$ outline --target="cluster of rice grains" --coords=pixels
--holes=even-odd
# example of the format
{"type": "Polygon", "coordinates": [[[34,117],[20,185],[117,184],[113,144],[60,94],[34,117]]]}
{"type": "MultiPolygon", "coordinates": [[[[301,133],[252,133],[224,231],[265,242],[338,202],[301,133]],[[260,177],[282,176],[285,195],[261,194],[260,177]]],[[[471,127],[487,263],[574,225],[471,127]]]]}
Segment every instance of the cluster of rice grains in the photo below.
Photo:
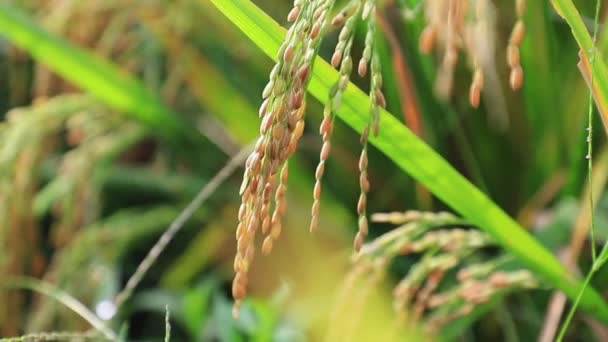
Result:
{"type": "MultiPolygon", "coordinates": [[[[478,108],[480,101],[481,92],[484,87],[484,69],[492,65],[494,58],[493,37],[488,35],[493,35],[495,22],[495,9],[491,0],[428,0],[423,2],[427,24],[420,37],[420,48],[423,53],[430,54],[436,45],[440,45],[443,55],[442,63],[438,73],[437,90],[440,96],[447,98],[452,94],[454,72],[458,61],[458,49],[464,49],[470,57],[470,62],[474,71],[473,79],[469,91],[469,100],[472,106],[478,108]]],[[[510,70],[510,86],[514,91],[522,88],[524,77],[520,62],[520,53],[519,49],[523,41],[525,33],[525,26],[523,20],[526,5],[525,0],[515,0],[515,9],[517,20],[513,28],[508,42],[506,59],[510,70]]]]}
{"type": "Polygon", "coordinates": [[[349,82],[353,66],[351,52],[356,26],[360,19],[367,23],[367,30],[365,40],[365,46],[357,67],[358,74],[362,77],[366,76],[371,65],[370,90],[369,94],[371,105],[368,123],[361,136],[361,143],[363,147],[359,158],[360,186],[360,194],[357,206],[358,220],[358,230],[354,244],[357,251],[361,248],[364,240],[368,233],[368,224],[366,214],[367,196],[370,186],[367,173],[368,156],[367,151],[367,144],[370,131],[373,127],[373,135],[379,135],[380,109],[386,107],[385,98],[381,91],[382,81],[379,58],[374,49],[375,31],[376,26],[375,17],[376,6],[375,1],[352,0],[333,18],[331,24],[336,28],[341,27],[336,47],[330,63],[340,71],[340,78],[330,91],[330,99],[326,104],[324,110],[324,117],[320,129],[323,139],[323,146],[321,150],[320,159],[316,172],[316,183],[314,188],[312,213],[311,231],[315,231],[318,226],[322,178],[331,145],[330,141],[335,113],[340,108],[342,94],[349,82]]]}
{"type": "MultiPolygon", "coordinates": [[[[322,34],[329,25],[340,30],[336,47],[330,63],[339,70],[340,78],[330,90],[329,99],[325,104],[320,131],[323,143],[315,176],[310,229],[313,233],[318,228],[323,177],[331,149],[331,140],[336,112],[341,106],[343,92],[349,83],[354,64],[351,54],[357,24],[362,21],[367,26],[364,49],[356,67],[358,75],[365,78],[370,70],[370,113],[367,125],[361,136],[362,149],[359,160],[360,182],[360,194],[357,206],[358,230],[354,243],[355,251],[360,250],[368,233],[368,223],[366,214],[367,196],[370,186],[367,170],[368,162],[368,140],[370,132],[378,136],[381,109],[387,105],[381,90],[383,84],[379,58],[375,51],[376,0],[351,0],[332,18],[328,18],[335,0],[295,0],[293,8],[287,18],[292,24],[277,56],[278,61],[271,72],[269,82],[263,91],[263,101],[259,113],[261,118],[260,135],[254,150],[248,159],[240,192],[242,203],[238,213],[237,250],[234,262],[235,277],[231,286],[235,301],[234,314],[237,318],[239,307],[247,291],[249,269],[254,258],[256,235],[260,229],[263,235],[262,254],[269,254],[282,229],[281,221],[286,209],[286,186],[288,175],[288,159],[296,151],[298,142],[303,133],[306,102],[306,89],[311,73],[312,63],[317,54],[322,34]]],[[[428,24],[420,39],[422,52],[430,53],[435,45],[442,44],[445,53],[438,82],[439,92],[446,96],[450,95],[459,49],[465,46],[471,57],[475,71],[470,91],[470,101],[473,106],[478,107],[484,80],[483,66],[488,57],[487,39],[480,39],[486,35],[487,21],[492,20],[494,7],[489,0],[474,0],[474,20],[469,20],[469,0],[429,0],[424,3],[428,24]]],[[[525,0],[516,0],[516,11],[519,19],[513,30],[508,47],[508,62],[511,69],[511,87],[518,90],[523,84],[523,72],[519,63],[519,48],[524,36],[523,16],[525,8],[525,0]]]]}
{"type": "MultiPolygon", "coordinates": [[[[365,313],[365,304],[371,289],[378,287],[388,267],[395,258],[402,255],[416,255],[420,257],[395,287],[393,293],[393,304],[400,324],[421,322],[430,333],[437,333],[442,326],[471,313],[475,306],[486,303],[493,298],[517,289],[538,288],[538,283],[532,273],[526,270],[517,270],[502,268],[509,259],[505,257],[493,258],[480,261],[481,257],[478,252],[485,248],[495,246],[494,241],[486,234],[473,228],[459,228],[468,224],[464,221],[448,213],[429,213],[411,211],[403,213],[375,214],[371,218],[376,222],[384,222],[399,226],[363,246],[360,253],[354,256],[352,268],[344,283],[333,316],[356,315],[348,320],[359,321],[365,313]]],[[[341,332],[332,332],[330,327],[330,334],[340,336],[341,332]]]]}
{"type": "Polygon", "coordinates": [[[240,191],[242,202],[238,215],[239,221],[236,234],[237,240],[237,251],[234,263],[236,275],[233,281],[232,290],[235,301],[234,314],[237,318],[240,304],[247,292],[248,272],[255,254],[255,240],[257,232],[261,229],[263,235],[262,254],[269,254],[281,232],[281,221],[286,209],[285,193],[288,174],[288,159],[296,150],[304,129],[305,95],[313,61],[316,56],[322,33],[328,24],[341,29],[338,42],[331,60],[332,65],[340,70],[340,79],[331,89],[320,128],[323,144],[316,173],[310,229],[315,232],[319,223],[320,202],[322,187],[321,183],[327,159],[330,155],[334,116],[341,104],[341,97],[349,82],[353,64],[351,52],[356,26],[360,19],[366,22],[368,27],[363,54],[357,68],[359,75],[364,78],[371,68],[371,88],[370,93],[371,105],[369,122],[361,138],[363,147],[359,162],[361,193],[357,209],[359,216],[359,230],[355,244],[359,249],[369,230],[365,213],[369,183],[367,175],[367,141],[372,125],[374,134],[378,134],[380,108],[385,106],[385,99],[380,90],[382,83],[378,56],[374,52],[375,22],[375,0],[352,0],[332,19],[328,17],[335,0],[294,0],[294,6],[287,19],[292,24],[277,57],[278,61],[270,73],[270,80],[263,92],[263,101],[259,113],[262,120],[259,137],[254,150],[247,160],[243,182],[240,191]]]}
{"type": "Polygon", "coordinates": [[[247,160],[245,172],[240,192],[242,202],[238,216],[239,222],[236,233],[237,241],[237,251],[234,262],[235,277],[233,281],[232,291],[235,301],[234,316],[238,317],[239,306],[247,291],[248,272],[255,253],[255,237],[260,227],[265,237],[262,248],[264,254],[270,253],[274,242],[279,237],[281,230],[281,219],[286,209],[285,191],[288,174],[288,159],[295,151],[304,128],[305,97],[306,87],[310,76],[311,66],[319,44],[321,30],[327,14],[328,1],[295,0],[293,9],[288,16],[288,20],[293,23],[279,52],[277,63],[270,73],[270,80],[263,92],[264,99],[259,112],[261,119],[260,136],[252,153],[247,160]]]}

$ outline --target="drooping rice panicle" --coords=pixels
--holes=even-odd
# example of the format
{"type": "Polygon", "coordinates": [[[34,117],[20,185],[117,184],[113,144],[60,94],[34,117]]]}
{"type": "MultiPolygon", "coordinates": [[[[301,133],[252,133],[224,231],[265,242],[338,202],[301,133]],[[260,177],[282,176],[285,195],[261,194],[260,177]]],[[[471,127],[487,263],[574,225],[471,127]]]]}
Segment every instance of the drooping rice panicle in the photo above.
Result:
{"type": "Polygon", "coordinates": [[[525,6],[526,8],[525,0],[516,0],[515,8],[518,19],[512,30],[507,48],[507,61],[510,68],[510,85],[513,90],[519,90],[523,85],[523,70],[520,64],[520,47],[525,36],[525,25],[523,21],[523,17],[525,14],[525,6]]]}
{"type": "Polygon", "coordinates": [[[365,312],[365,303],[360,303],[366,298],[360,294],[371,286],[380,286],[383,276],[383,270],[396,258],[403,255],[419,256],[419,258],[393,289],[393,302],[397,325],[406,326],[408,322],[420,322],[431,334],[435,334],[445,325],[472,312],[475,307],[484,304],[500,295],[519,289],[538,288],[539,283],[532,273],[526,270],[501,269],[502,265],[510,259],[506,255],[480,262],[479,258],[484,256],[479,251],[485,248],[495,246],[494,240],[487,234],[477,229],[460,227],[469,224],[451,214],[410,211],[403,213],[374,214],[371,218],[376,222],[389,222],[400,226],[363,245],[361,251],[353,256],[353,267],[347,276],[337,299],[334,315],[347,314],[350,319],[359,319],[365,312]],[[455,277],[452,282],[444,279],[455,277]]]}
{"type": "Polygon", "coordinates": [[[295,0],[293,8],[287,18],[289,22],[293,22],[279,51],[276,64],[270,74],[269,81],[262,94],[263,100],[259,113],[262,120],[260,127],[260,134],[254,150],[248,158],[240,192],[242,203],[239,209],[236,237],[237,241],[237,251],[234,262],[235,277],[233,281],[232,291],[235,301],[234,314],[237,318],[240,304],[247,293],[248,273],[255,254],[255,242],[258,231],[265,237],[262,247],[263,254],[270,253],[281,232],[282,226],[281,220],[286,210],[286,196],[288,173],[288,160],[295,151],[304,130],[304,119],[306,104],[305,96],[313,61],[316,56],[321,34],[327,20],[328,12],[333,4],[333,0],[295,0]]]}
{"type": "Polygon", "coordinates": [[[334,67],[340,67],[340,79],[331,89],[327,103],[325,104],[323,118],[319,131],[323,140],[323,144],[320,153],[320,160],[315,173],[315,183],[313,193],[313,204],[311,210],[311,218],[310,231],[313,232],[318,229],[322,187],[322,179],[325,172],[326,163],[331,151],[331,136],[333,132],[333,124],[335,116],[335,112],[340,108],[342,95],[350,80],[350,76],[353,65],[351,53],[355,30],[361,10],[361,0],[356,0],[348,3],[346,7],[339,12],[332,20],[332,25],[336,27],[343,26],[339,34],[338,42],[331,59],[331,62],[334,67]]]}
{"type": "MultiPolygon", "coordinates": [[[[478,108],[480,101],[481,93],[484,86],[484,68],[489,56],[493,60],[492,49],[487,47],[493,42],[488,41],[488,34],[495,34],[490,28],[494,22],[495,5],[489,0],[431,0],[422,2],[427,23],[419,38],[419,48],[422,53],[429,54],[434,50],[438,50],[442,57],[436,84],[438,95],[447,100],[452,94],[454,75],[458,62],[460,49],[469,56],[471,66],[473,70],[473,77],[469,90],[469,101],[472,107],[478,108]]],[[[520,64],[520,49],[525,33],[525,26],[523,20],[525,12],[525,0],[514,0],[517,20],[514,26],[506,48],[507,63],[510,69],[509,83],[512,90],[517,90],[523,86],[523,70],[520,64]]],[[[404,16],[412,11],[403,10],[404,16]]]]}

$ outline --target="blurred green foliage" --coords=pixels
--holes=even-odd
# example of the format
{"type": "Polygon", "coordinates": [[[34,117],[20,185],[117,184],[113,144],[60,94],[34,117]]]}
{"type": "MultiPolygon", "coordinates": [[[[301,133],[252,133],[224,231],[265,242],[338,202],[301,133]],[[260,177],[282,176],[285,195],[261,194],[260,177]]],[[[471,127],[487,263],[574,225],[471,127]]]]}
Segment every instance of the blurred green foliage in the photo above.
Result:
{"type": "MultiPolygon", "coordinates": [[[[39,277],[68,293],[99,315],[104,315],[102,304],[114,297],[157,239],[199,189],[221,169],[229,158],[258,135],[257,107],[272,64],[210,1],[9,0],[0,2],[0,117],[0,281],[12,275],[39,277]],[[28,21],[45,30],[28,37],[18,26],[28,21]],[[9,31],[23,41],[5,39],[9,31]]],[[[346,273],[351,238],[356,228],[358,134],[342,124],[336,125],[333,150],[324,181],[321,228],[317,237],[306,234],[315,168],[321,141],[317,133],[323,106],[309,100],[306,131],[292,165],[285,245],[270,257],[256,260],[251,299],[246,301],[240,320],[232,320],[229,290],[240,179],[238,174],[221,186],[185,226],[151,270],[133,296],[108,324],[115,331],[122,331],[125,340],[163,340],[165,305],[170,309],[172,341],[300,341],[321,339],[339,279],[346,273]]],[[[399,14],[406,8],[414,8],[420,1],[387,1],[381,13],[397,39],[419,108],[425,142],[557,255],[570,243],[574,224],[583,202],[586,177],[586,103],[588,90],[577,68],[578,48],[566,23],[554,11],[550,2],[529,0],[526,14],[527,36],[521,51],[526,81],[522,91],[509,92],[504,47],[515,15],[510,2],[497,2],[496,67],[501,87],[494,93],[483,95],[481,109],[471,109],[466,96],[471,75],[464,61],[457,67],[455,96],[446,101],[434,96],[436,59],[418,53],[418,37],[424,25],[421,12],[408,22],[399,14]],[[507,113],[509,125],[502,128],[493,121],[500,112],[507,113]],[[505,100],[501,109],[491,96],[496,94],[505,100]]],[[[542,329],[549,299],[548,289],[509,296],[458,327],[466,340],[534,340],[542,329]]],[[[0,338],[44,331],[86,331],[91,326],[52,299],[26,291],[0,291],[0,338]]],[[[423,189],[375,148],[370,153],[369,212],[415,209],[443,210],[447,208],[438,198],[425,198],[423,189]]],[[[397,79],[392,46],[384,30],[379,30],[388,110],[403,122],[406,100],[397,79]]],[[[583,317],[573,323],[568,336],[597,341],[604,328],[583,317]]],[[[289,1],[255,0],[256,4],[283,26],[291,5],[289,1]]],[[[599,199],[596,219],[598,247],[606,240],[604,186],[594,190],[599,199]]],[[[399,257],[388,280],[395,282],[417,259],[399,257]]],[[[319,55],[329,57],[338,32],[330,32],[319,55]]],[[[593,144],[598,148],[606,144],[598,114],[593,144]]],[[[583,19],[592,21],[593,2],[578,1],[583,19]]],[[[606,292],[606,270],[600,269],[593,284],[600,292],[606,292]]],[[[578,263],[584,275],[590,264],[588,241],[578,263]]],[[[391,229],[378,223],[369,229],[372,239],[391,229]]],[[[607,48],[605,35],[600,35],[602,52],[607,48]]],[[[367,89],[362,79],[355,79],[356,86],[367,89]]],[[[355,49],[359,54],[364,42],[356,41],[355,49]]]]}

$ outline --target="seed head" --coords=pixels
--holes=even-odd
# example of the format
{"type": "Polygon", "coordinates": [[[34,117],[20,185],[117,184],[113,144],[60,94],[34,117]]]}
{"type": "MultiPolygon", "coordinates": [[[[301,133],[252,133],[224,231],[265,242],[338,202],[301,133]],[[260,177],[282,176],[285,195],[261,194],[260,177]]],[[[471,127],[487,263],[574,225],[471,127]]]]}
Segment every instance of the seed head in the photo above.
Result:
{"type": "Polygon", "coordinates": [[[420,258],[394,288],[393,293],[394,299],[393,303],[398,319],[402,321],[421,320],[426,327],[434,331],[462,316],[469,314],[475,306],[485,303],[499,295],[518,288],[533,288],[539,285],[530,272],[525,270],[503,271],[497,269],[504,258],[492,259],[483,263],[477,263],[469,265],[458,272],[457,281],[442,283],[458,265],[479,258],[467,258],[481,248],[495,244],[488,235],[478,230],[457,228],[463,222],[449,213],[427,213],[411,211],[403,213],[376,214],[371,217],[376,221],[393,222],[402,225],[361,246],[364,240],[359,233],[355,239],[355,248],[362,248],[353,258],[353,267],[346,280],[344,289],[354,292],[353,281],[357,281],[359,287],[364,286],[367,277],[376,277],[378,271],[374,265],[386,268],[394,258],[403,253],[418,254],[420,258]]]}
{"type": "Polygon", "coordinates": [[[262,93],[263,102],[260,107],[259,114],[262,119],[260,127],[260,136],[257,141],[254,150],[247,160],[240,192],[242,202],[238,215],[239,222],[236,230],[237,248],[234,263],[235,275],[232,288],[235,304],[233,313],[237,316],[239,306],[247,292],[248,273],[255,254],[256,234],[261,233],[264,237],[261,252],[265,255],[270,253],[282,230],[282,219],[286,210],[286,195],[288,175],[288,160],[296,150],[298,142],[304,131],[305,94],[310,75],[310,71],[319,41],[318,37],[326,21],[327,10],[325,0],[296,0],[293,8],[287,18],[289,22],[293,22],[279,51],[278,61],[271,71],[269,81],[262,93]],[[313,23],[313,12],[317,17],[313,23]]]}
{"type": "Polygon", "coordinates": [[[324,112],[324,117],[319,129],[323,142],[319,158],[320,159],[315,174],[315,184],[313,192],[313,204],[311,210],[311,219],[310,232],[317,231],[319,222],[320,202],[322,190],[322,179],[325,172],[325,168],[326,162],[330,155],[331,149],[331,138],[333,131],[333,119],[335,112],[340,108],[342,94],[349,82],[350,74],[352,70],[352,59],[350,55],[354,33],[354,28],[357,21],[360,10],[360,2],[353,1],[331,21],[337,26],[344,24],[340,32],[338,40],[331,62],[334,67],[340,67],[340,80],[330,89],[329,99],[325,105],[324,112]],[[354,5],[354,10],[350,11],[354,5]]]}
{"type": "MultiPolygon", "coordinates": [[[[495,7],[491,0],[477,0],[473,2],[464,0],[442,0],[440,1],[425,1],[423,6],[427,24],[420,36],[419,45],[422,53],[430,54],[436,46],[443,55],[442,62],[439,69],[436,87],[438,94],[445,98],[452,95],[454,74],[460,50],[464,51],[469,57],[475,78],[477,74],[490,67],[494,61],[494,48],[493,44],[496,24],[495,7]]],[[[525,26],[523,20],[525,12],[525,0],[513,0],[517,19],[510,36],[507,47],[507,57],[508,65],[511,70],[510,83],[512,89],[517,90],[523,85],[523,71],[519,70],[520,65],[519,50],[525,35],[525,26]]],[[[469,101],[473,107],[479,107],[483,84],[473,80],[469,89],[469,101]]]]}
{"type": "Polygon", "coordinates": [[[512,30],[509,40],[509,44],[507,48],[507,61],[510,68],[510,85],[513,90],[519,90],[523,85],[524,77],[522,68],[520,64],[520,47],[525,37],[525,25],[523,21],[523,17],[525,14],[525,0],[516,0],[515,8],[518,19],[512,30]]]}

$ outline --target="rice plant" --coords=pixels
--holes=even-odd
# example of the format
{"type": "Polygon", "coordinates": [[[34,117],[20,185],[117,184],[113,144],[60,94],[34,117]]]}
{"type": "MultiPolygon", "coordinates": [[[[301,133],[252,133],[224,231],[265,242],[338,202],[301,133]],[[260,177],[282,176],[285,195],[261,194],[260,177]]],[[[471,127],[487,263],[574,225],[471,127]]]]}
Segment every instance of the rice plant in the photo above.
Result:
{"type": "Polygon", "coordinates": [[[169,2],[127,1],[0,1],[0,275],[0,341],[91,340],[286,341],[571,340],[605,340],[608,318],[604,279],[608,256],[604,190],[608,173],[605,143],[608,73],[605,62],[605,7],[602,2],[454,0],[295,0],[291,3],[265,0],[181,0],[169,2]]]}

